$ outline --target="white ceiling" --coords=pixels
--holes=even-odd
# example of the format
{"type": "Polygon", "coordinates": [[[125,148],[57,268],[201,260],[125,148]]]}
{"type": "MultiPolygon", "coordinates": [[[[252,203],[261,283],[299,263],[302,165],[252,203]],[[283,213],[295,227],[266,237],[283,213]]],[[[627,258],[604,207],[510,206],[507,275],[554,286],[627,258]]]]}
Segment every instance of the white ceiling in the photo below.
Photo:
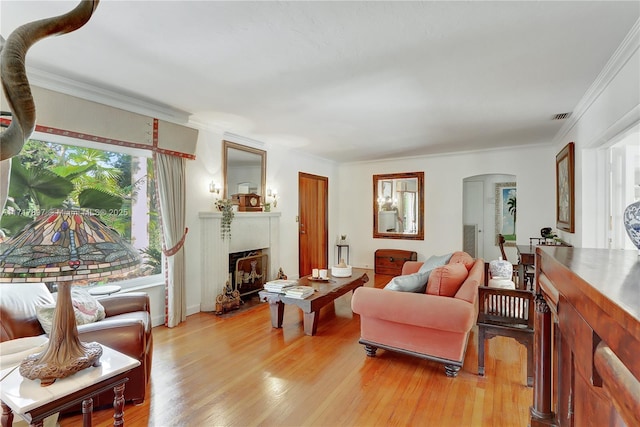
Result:
{"type": "MultiPolygon", "coordinates": [[[[73,33],[43,40],[33,46],[26,57],[29,71],[66,77],[82,88],[137,98],[145,102],[189,113],[191,122],[274,144],[283,144],[320,157],[341,161],[354,161],[510,146],[550,143],[564,122],[550,120],[554,114],[572,111],[640,16],[640,1],[587,1],[357,2],[323,1],[319,2],[127,1],[103,0],[87,25],[73,33]]],[[[0,32],[5,39],[18,24],[71,11],[77,1],[0,1],[0,32]]]]}

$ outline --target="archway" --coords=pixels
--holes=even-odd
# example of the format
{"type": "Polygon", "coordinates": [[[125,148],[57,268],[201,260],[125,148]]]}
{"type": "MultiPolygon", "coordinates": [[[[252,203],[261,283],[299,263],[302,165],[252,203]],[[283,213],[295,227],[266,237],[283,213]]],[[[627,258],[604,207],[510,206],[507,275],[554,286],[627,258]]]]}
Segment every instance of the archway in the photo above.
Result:
{"type": "MultiPolygon", "coordinates": [[[[476,258],[483,258],[487,260],[496,259],[501,255],[496,243],[496,235],[500,232],[513,234],[513,245],[515,245],[515,239],[517,220],[515,208],[515,190],[516,176],[509,174],[485,174],[463,178],[463,249],[476,258]],[[503,199],[501,195],[505,188],[511,188],[512,183],[514,188],[513,207],[513,223],[506,223],[497,211],[509,210],[512,205],[506,205],[508,201],[503,199]]],[[[506,248],[512,253],[507,253],[507,258],[516,260],[517,256],[514,248],[506,248]]]]}

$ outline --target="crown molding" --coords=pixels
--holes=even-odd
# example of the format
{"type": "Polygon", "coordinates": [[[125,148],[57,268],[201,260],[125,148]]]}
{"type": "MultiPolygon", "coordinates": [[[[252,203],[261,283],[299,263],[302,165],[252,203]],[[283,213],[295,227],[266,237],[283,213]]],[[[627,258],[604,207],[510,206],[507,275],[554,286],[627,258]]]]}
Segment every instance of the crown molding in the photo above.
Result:
{"type": "Polygon", "coordinates": [[[30,83],[36,86],[113,107],[150,117],[156,118],[179,124],[185,124],[189,122],[190,113],[164,105],[155,103],[76,81],[71,79],[36,68],[30,67],[27,72],[30,83]]]}
{"type": "Polygon", "coordinates": [[[575,126],[613,80],[636,52],[640,49],[640,19],[638,19],[598,76],[579,102],[565,124],[561,128],[553,139],[553,145],[559,145],[565,140],[567,135],[575,126]]]}
{"type": "Polygon", "coordinates": [[[248,137],[239,135],[229,132],[224,132],[223,139],[232,142],[238,143],[249,146],[258,147],[264,147],[265,143],[248,137]]]}

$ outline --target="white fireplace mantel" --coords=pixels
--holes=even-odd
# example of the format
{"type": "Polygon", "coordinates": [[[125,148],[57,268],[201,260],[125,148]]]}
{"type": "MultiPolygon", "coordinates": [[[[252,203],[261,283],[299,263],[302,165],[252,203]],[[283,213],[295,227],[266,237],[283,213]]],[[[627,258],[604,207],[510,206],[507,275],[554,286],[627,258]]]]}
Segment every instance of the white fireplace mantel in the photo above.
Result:
{"type": "Polygon", "coordinates": [[[199,217],[202,225],[201,248],[201,311],[214,311],[217,296],[223,292],[224,285],[228,279],[229,253],[261,249],[265,250],[268,255],[268,280],[274,279],[279,268],[279,238],[280,234],[279,227],[280,212],[235,212],[234,218],[231,225],[231,238],[221,239],[221,232],[222,212],[200,212],[199,217]]]}

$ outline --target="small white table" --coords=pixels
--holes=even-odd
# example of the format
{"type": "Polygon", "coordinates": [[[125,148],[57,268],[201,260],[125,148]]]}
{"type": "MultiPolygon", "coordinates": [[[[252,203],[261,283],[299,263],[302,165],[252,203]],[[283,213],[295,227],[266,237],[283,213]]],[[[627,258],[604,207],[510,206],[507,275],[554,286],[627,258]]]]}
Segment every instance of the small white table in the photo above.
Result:
{"type": "MultiPolygon", "coordinates": [[[[0,381],[0,398],[2,402],[2,416],[1,421],[2,427],[11,427],[14,413],[29,422],[31,426],[42,426],[42,420],[47,417],[69,407],[82,403],[83,419],[83,427],[90,427],[93,405],[91,397],[113,388],[115,394],[114,405],[114,426],[124,426],[124,384],[128,380],[127,376],[132,369],[140,365],[139,361],[103,345],[103,353],[100,359],[101,366],[95,367],[90,367],[63,379],[58,379],[50,386],[42,387],[39,380],[30,380],[22,377],[17,368],[0,381]]],[[[0,371],[0,377],[4,376],[11,368],[0,371]]]]}

